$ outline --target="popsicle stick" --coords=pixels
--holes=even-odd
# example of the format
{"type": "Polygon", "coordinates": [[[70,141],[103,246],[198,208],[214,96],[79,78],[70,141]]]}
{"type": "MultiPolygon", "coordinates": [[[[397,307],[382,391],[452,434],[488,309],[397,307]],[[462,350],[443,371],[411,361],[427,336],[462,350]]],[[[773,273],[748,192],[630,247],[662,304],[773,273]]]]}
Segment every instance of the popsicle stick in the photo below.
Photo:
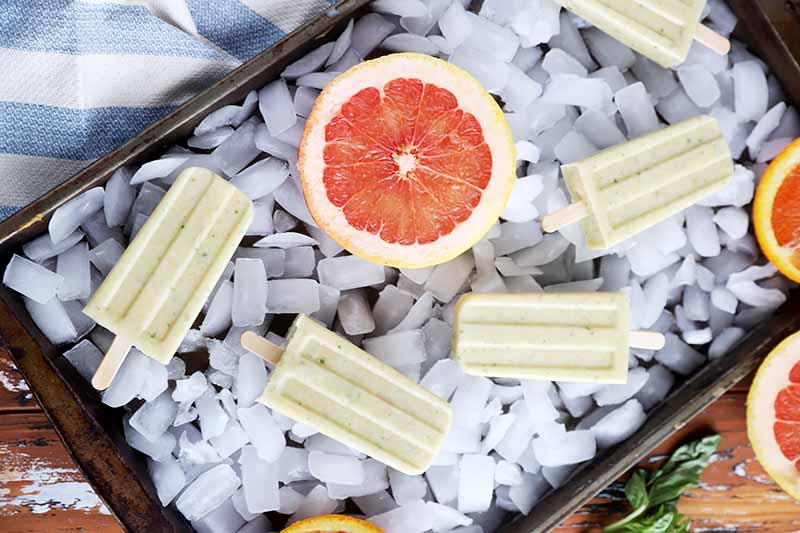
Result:
{"type": "Polygon", "coordinates": [[[133,344],[123,337],[117,336],[106,353],[94,375],[91,382],[95,389],[102,391],[109,387],[133,344]]]}
{"type": "Polygon", "coordinates": [[[542,227],[545,232],[551,233],[557,231],[561,228],[568,225],[579,221],[588,216],[589,212],[586,205],[582,202],[578,202],[569,205],[553,213],[546,215],[542,220],[542,227]]]}
{"type": "Polygon", "coordinates": [[[665,344],[665,338],[662,333],[658,332],[636,330],[629,333],[629,347],[651,350],[659,350],[663,348],[665,344]]]}
{"type": "Polygon", "coordinates": [[[723,36],[715,32],[706,26],[700,23],[698,23],[694,36],[694,39],[715,52],[720,55],[728,54],[731,48],[730,41],[723,36]]]}
{"type": "Polygon", "coordinates": [[[243,347],[262,358],[265,361],[275,365],[279,362],[283,352],[283,349],[264,338],[251,331],[246,331],[241,336],[240,341],[243,347]]]}

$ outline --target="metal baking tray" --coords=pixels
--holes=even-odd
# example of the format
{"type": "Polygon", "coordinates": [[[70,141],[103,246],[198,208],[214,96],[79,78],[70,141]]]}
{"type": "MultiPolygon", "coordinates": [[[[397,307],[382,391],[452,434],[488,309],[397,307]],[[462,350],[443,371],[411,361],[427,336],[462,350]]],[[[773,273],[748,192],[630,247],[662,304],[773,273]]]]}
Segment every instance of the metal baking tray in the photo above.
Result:
{"type": "MultiPolygon", "coordinates": [[[[191,531],[190,525],[175,509],[161,507],[142,456],[128,447],[122,433],[121,412],[101,404],[98,395],[61,355],[62,350],[52,345],[33,323],[18,296],[0,284],[0,347],[10,353],[65,445],[101,499],[125,529],[136,532],[191,531]]],[[[21,244],[47,231],[47,223],[54,210],[66,201],[92,187],[103,185],[120,166],[140,164],[159,155],[168,147],[187,138],[205,115],[222,106],[242,101],[247,93],[278,77],[284,67],[317,46],[336,37],[350,19],[366,12],[368,0],[340,0],[335,7],[291,34],[132,139],[0,224],[0,264],[5,265],[21,244]]],[[[756,328],[732,353],[709,364],[672,391],[666,401],[652,411],[643,427],[621,445],[604,452],[576,472],[563,486],[544,497],[528,517],[516,516],[501,528],[502,533],[535,533],[552,529],[646,455],[663,440],[748,374],[777,342],[800,327],[800,295],[794,294],[772,319],[756,328]]],[[[740,17],[740,36],[750,42],[783,81],[791,101],[800,104],[800,39],[797,33],[800,5],[796,0],[730,0],[730,4],[740,17]]]]}

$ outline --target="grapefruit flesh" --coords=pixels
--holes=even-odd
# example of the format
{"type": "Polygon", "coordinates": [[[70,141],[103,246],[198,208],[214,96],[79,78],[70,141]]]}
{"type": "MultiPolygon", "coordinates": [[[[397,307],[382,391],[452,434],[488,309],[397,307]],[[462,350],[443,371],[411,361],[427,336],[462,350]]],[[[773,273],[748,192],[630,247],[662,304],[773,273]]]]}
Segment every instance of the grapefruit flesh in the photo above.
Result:
{"type": "Polygon", "coordinates": [[[771,477],[788,493],[794,497],[800,499],[800,333],[796,333],[783,341],[772,351],[759,368],[748,395],[747,406],[747,427],[748,435],[758,460],[771,477]]]}
{"type": "Polygon", "coordinates": [[[298,164],[306,200],[317,223],[348,251],[373,262],[402,267],[419,267],[444,262],[467,250],[489,230],[502,211],[515,180],[515,153],[510,130],[497,104],[470,75],[448,63],[428,56],[408,53],[390,55],[358,65],[336,78],[319,96],[308,119],[301,143],[298,164]]]}
{"type": "Polygon", "coordinates": [[[800,281],[800,139],[785,148],[769,166],[763,175],[757,189],[753,209],[754,225],[759,244],[767,257],[784,275],[796,281],[800,281]]]}

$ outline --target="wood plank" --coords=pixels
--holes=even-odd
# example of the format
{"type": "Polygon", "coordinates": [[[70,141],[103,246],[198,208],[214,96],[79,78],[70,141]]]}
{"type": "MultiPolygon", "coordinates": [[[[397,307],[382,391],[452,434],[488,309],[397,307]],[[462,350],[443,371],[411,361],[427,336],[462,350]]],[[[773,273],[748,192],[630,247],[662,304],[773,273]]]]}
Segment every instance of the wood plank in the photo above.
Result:
{"type": "MultiPolygon", "coordinates": [[[[679,444],[714,432],[721,433],[723,439],[712,463],[704,473],[701,486],[688,492],[680,502],[680,509],[693,520],[693,531],[729,531],[738,533],[787,532],[800,530],[800,504],[785,493],[771,480],[755,459],[746,435],[745,408],[746,393],[734,392],[725,395],[664,443],[647,459],[638,466],[653,469],[679,444]]],[[[598,531],[624,515],[628,509],[623,490],[624,482],[619,480],[566,521],[556,532],[567,533],[598,531]]]]}
{"type": "Polygon", "coordinates": [[[5,349],[0,349],[0,413],[11,411],[39,411],[41,410],[34,399],[31,391],[5,349]]]}
{"type": "Polygon", "coordinates": [[[110,515],[85,479],[64,448],[43,412],[6,413],[0,414],[0,531],[7,533],[50,531],[79,531],[116,532],[121,531],[114,518],[110,515]]]}

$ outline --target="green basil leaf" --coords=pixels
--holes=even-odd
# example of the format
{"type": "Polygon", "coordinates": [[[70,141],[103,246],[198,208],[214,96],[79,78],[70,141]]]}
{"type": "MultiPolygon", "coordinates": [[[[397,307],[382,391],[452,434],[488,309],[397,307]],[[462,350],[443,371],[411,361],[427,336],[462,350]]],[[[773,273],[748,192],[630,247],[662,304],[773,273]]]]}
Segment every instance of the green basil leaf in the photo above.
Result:
{"type": "Polygon", "coordinates": [[[656,506],[679,498],[682,492],[687,489],[698,485],[700,476],[708,464],[721,439],[720,435],[713,435],[694,442],[689,443],[678,448],[663,467],[653,474],[648,483],[649,491],[650,506],[656,506]]]}
{"type": "Polygon", "coordinates": [[[646,511],[649,505],[649,500],[646,487],[647,471],[639,468],[632,476],[625,485],[625,493],[627,498],[633,509],[633,511],[620,520],[604,528],[605,532],[627,531],[626,525],[634,520],[646,511]]]}

